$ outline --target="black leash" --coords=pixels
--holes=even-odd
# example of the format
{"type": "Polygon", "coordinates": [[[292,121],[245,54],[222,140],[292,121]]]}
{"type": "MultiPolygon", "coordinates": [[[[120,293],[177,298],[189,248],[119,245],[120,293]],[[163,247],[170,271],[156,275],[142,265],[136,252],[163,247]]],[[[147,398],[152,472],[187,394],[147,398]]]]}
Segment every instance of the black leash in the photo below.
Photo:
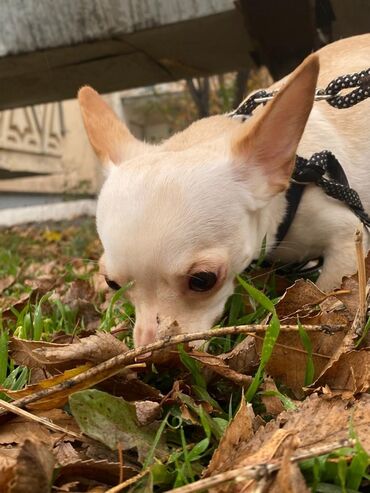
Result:
{"type": "MultiPolygon", "coordinates": [[[[348,108],[357,104],[370,96],[370,68],[357,73],[340,76],[330,82],[325,89],[318,89],[315,94],[315,101],[324,100],[333,107],[340,109],[348,108]],[[346,95],[339,95],[340,91],[349,88],[356,88],[346,95]]],[[[233,111],[228,115],[232,117],[241,117],[245,119],[249,118],[253,112],[259,105],[264,104],[275,97],[279,90],[270,91],[264,90],[259,90],[246,99],[233,111]]]]}
{"type": "MultiPolygon", "coordinates": [[[[276,237],[276,246],[284,239],[293,221],[305,188],[306,184],[314,184],[318,186],[329,196],[346,204],[366,227],[370,227],[370,217],[365,211],[357,192],[350,187],[345,172],[337,159],[328,149],[314,154],[308,159],[297,156],[291,184],[286,193],[288,206],[285,217],[278,229],[276,237]]],[[[316,91],[315,100],[324,100],[333,107],[340,109],[351,107],[370,97],[370,68],[357,73],[341,76],[331,81],[325,89],[316,91]],[[346,95],[339,95],[340,91],[349,88],[356,88],[346,95]]],[[[260,90],[242,102],[229,116],[234,117],[241,117],[243,121],[252,116],[253,111],[260,105],[274,98],[278,91],[269,92],[265,90],[260,90]]]]}

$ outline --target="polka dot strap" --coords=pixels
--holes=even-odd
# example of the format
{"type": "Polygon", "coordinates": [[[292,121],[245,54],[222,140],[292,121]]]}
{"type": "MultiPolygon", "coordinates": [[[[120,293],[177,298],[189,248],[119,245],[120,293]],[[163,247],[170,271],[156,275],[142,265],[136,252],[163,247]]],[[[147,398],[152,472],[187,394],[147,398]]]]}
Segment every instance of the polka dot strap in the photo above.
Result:
{"type": "Polygon", "coordinates": [[[321,94],[333,96],[327,99],[328,104],[338,109],[349,108],[367,99],[370,95],[370,68],[357,73],[341,76],[331,82],[321,94]],[[342,89],[355,88],[354,90],[344,95],[337,95],[342,89]]]}
{"type": "MultiPolygon", "coordinates": [[[[315,94],[315,101],[319,101],[324,100],[333,107],[340,109],[348,108],[362,102],[370,96],[370,68],[359,72],[341,76],[330,82],[326,89],[318,89],[315,94]],[[339,92],[350,88],[354,88],[354,90],[344,95],[340,95],[339,92]]],[[[272,99],[278,92],[278,90],[269,92],[265,90],[260,90],[248,97],[234,110],[227,116],[240,118],[243,121],[250,117],[255,109],[261,104],[265,104],[272,99]]]]}
{"type": "Polygon", "coordinates": [[[370,227],[370,217],[365,211],[358,193],[350,187],[347,178],[343,169],[336,157],[328,150],[313,154],[310,159],[306,159],[299,156],[296,157],[296,165],[292,177],[293,182],[301,185],[305,185],[313,183],[320,187],[327,195],[346,204],[363,223],[365,226],[370,227]]]}

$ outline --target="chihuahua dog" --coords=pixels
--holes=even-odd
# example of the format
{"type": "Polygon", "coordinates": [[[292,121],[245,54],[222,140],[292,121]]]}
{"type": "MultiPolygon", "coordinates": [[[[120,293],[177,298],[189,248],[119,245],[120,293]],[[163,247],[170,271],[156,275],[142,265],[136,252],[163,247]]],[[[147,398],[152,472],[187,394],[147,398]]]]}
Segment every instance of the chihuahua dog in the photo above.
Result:
{"type": "Polygon", "coordinates": [[[370,149],[369,100],[347,109],[335,109],[324,101],[314,103],[315,87],[324,88],[334,78],[368,68],[370,57],[370,35],[362,35],[336,42],[311,55],[291,74],[273,86],[279,89],[276,97],[243,123],[226,115],[212,116],[198,121],[157,146],[138,141],[98,94],[91,87],[82,87],[78,96],[84,122],[92,146],[107,169],[108,175],[100,193],[97,210],[97,227],[104,249],[104,262],[108,283],[116,288],[134,280],[126,294],[136,307],[134,335],[135,346],[153,342],[166,324],[176,321],[182,332],[208,330],[222,314],[226,300],[233,292],[235,276],[243,271],[259,254],[264,238],[271,258],[284,262],[302,261],[323,256],[324,262],[318,284],[321,289],[328,290],[339,285],[343,276],[356,272],[354,234],[360,219],[342,202],[329,197],[316,185],[307,186],[293,222],[283,242],[274,249],[276,233],[286,211],[286,194],[297,153],[306,158],[319,151],[328,149],[336,156],[344,168],[351,185],[359,194],[365,209],[370,212],[370,149]]]}

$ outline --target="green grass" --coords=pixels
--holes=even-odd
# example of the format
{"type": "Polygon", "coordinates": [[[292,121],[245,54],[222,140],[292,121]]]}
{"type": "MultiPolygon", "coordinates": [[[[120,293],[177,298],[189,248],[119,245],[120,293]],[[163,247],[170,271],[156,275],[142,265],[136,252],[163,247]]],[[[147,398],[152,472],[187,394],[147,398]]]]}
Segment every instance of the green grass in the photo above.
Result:
{"type": "MultiPolygon", "coordinates": [[[[165,412],[151,450],[143,467],[150,467],[150,473],[129,491],[152,491],[152,487],[158,492],[189,483],[199,478],[207,465],[228,423],[235,414],[243,397],[241,388],[219,379],[207,381],[201,365],[187,354],[183,347],[178,347],[182,367],[165,369],[153,367],[141,377],[165,394],[171,391],[175,379],[179,378],[181,382],[175,401],[165,405],[165,412]],[[153,451],[163,435],[171,451],[165,464],[153,461],[153,451]]],[[[100,253],[93,220],[83,220],[73,225],[62,223],[28,229],[22,228],[0,231],[0,276],[15,276],[15,282],[3,292],[0,307],[5,308],[24,294],[30,293],[31,289],[25,282],[31,271],[34,280],[40,280],[44,274],[43,267],[49,262],[56,262],[51,276],[59,281],[58,289],[66,291],[73,281],[80,280],[91,286],[100,253]]],[[[20,389],[30,381],[30,370],[14,363],[8,356],[8,339],[12,335],[27,339],[51,341],[57,333],[76,334],[85,329],[87,323],[77,309],[64,302],[52,290],[40,295],[33,296],[21,306],[12,308],[3,318],[0,314],[0,384],[9,389],[20,389]]],[[[271,320],[263,343],[260,364],[245,397],[261,414],[261,395],[276,395],[286,409],[294,409],[294,404],[283,388],[273,392],[260,392],[259,388],[264,376],[264,372],[279,334],[280,324],[275,309],[277,299],[274,276],[267,282],[261,278],[252,278],[246,273],[239,280],[235,293],[229,300],[221,325],[232,325],[260,323],[269,312],[271,320]]],[[[302,462],[301,469],[313,492],[342,492],[361,491],[362,482],[369,479],[366,474],[369,458],[358,442],[353,448],[341,450],[329,455],[302,462]]],[[[127,285],[112,295],[107,304],[98,294],[91,302],[99,330],[109,331],[117,326],[125,328],[118,335],[132,348],[132,329],[134,321],[134,308],[124,297],[127,285]]],[[[209,351],[217,355],[231,350],[245,336],[219,337],[216,332],[209,344],[209,351]]],[[[300,325],[300,337],[307,354],[306,376],[302,385],[308,385],[313,379],[312,345],[308,333],[300,325]]]]}

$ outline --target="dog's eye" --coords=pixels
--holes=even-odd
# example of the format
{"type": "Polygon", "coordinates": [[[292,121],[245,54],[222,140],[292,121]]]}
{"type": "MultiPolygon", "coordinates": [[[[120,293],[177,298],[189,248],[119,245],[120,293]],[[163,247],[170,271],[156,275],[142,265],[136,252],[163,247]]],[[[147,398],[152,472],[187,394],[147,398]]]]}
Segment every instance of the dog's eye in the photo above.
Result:
{"type": "Polygon", "coordinates": [[[109,287],[114,290],[119,290],[120,288],[120,286],[115,281],[108,279],[110,278],[105,277],[106,282],[109,287]]]}
{"type": "Polygon", "coordinates": [[[193,291],[202,292],[208,291],[214,287],[217,281],[217,275],[213,272],[198,272],[200,273],[195,273],[190,276],[189,281],[189,289],[193,291]]]}

